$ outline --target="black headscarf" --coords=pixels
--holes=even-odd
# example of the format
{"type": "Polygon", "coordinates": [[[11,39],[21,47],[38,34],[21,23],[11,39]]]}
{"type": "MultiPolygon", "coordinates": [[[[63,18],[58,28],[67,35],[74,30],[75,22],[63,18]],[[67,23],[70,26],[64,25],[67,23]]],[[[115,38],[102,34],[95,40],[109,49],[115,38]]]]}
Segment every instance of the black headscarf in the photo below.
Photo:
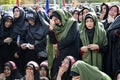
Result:
{"type": "Polygon", "coordinates": [[[28,25],[27,21],[25,19],[25,12],[22,7],[18,7],[16,5],[13,9],[13,14],[14,12],[14,11],[17,7],[19,9],[20,13],[20,14],[19,18],[14,18],[14,32],[18,33],[19,34],[20,34],[25,30],[27,29],[28,25]]]}
{"type": "Polygon", "coordinates": [[[37,13],[37,12],[33,10],[29,10],[26,15],[27,20],[28,19],[33,19],[31,20],[35,21],[35,25],[33,26],[29,25],[28,34],[34,39],[40,40],[44,38],[42,37],[45,37],[49,29],[49,25],[43,18],[43,17],[38,14],[37,13]]]}
{"type": "Polygon", "coordinates": [[[12,34],[13,30],[13,25],[12,25],[8,28],[5,27],[5,22],[8,20],[12,20],[12,24],[13,22],[13,14],[10,12],[5,12],[2,17],[1,24],[0,25],[0,29],[1,33],[0,31],[0,37],[4,36],[5,37],[10,36],[12,34]],[[7,31],[7,32],[6,33],[6,31],[7,31]]]}
{"type": "Polygon", "coordinates": [[[103,3],[101,6],[101,13],[102,11],[102,7],[105,6],[106,6],[106,13],[103,19],[103,20],[107,18],[108,17],[109,7],[106,3],[103,3]]]}
{"type": "Polygon", "coordinates": [[[11,75],[8,77],[6,77],[6,80],[11,80],[18,79],[22,78],[22,76],[17,69],[17,68],[16,64],[12,61],[9,61],[5,63],[4,66],[4,67],[7,66],[9,67],[11,71],[11,75]]]}

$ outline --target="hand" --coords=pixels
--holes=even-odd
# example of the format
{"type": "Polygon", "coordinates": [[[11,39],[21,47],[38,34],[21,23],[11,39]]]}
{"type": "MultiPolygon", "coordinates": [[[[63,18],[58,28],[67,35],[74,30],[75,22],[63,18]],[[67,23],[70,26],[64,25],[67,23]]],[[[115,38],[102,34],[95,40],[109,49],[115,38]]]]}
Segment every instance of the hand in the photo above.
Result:
{"type": "Polygon", "coordinates": [[[54,25],[55,25],[54,19],[51,19],[50,22],[50,30],[53,30],[54,29],[54,25]]]}
{"type": "Polygon", "coordinates": [[[14,56],[17,60],[19,57],[18,53],[16,52],[14,55],[14,56]]]}
{"type": "Polygon", "coordinates": [[[33,50],[35,49],[35,46],[31,44],[30,44],[28,48],[28,49],[33,50]]]}
{"type": "Polygon", "coordinates": [[[0,76],[0,80],[3,80],[5,77],[4,73],[1,73],[0,76]]]}
{"type": "Polygon", "coordinates": [[[104,16],[104,13],[101,13],[99,17],[100,20],[103,20],[104,16]]]}
{"type": "Polygon", "coordinates": [[[46,77],[40,77],[40,80],[43,79],[41,80],[45,79],[43,80],[50,80],[46,77]]]}
{"type": "Polygon", "coordinates": [[[5,39],[4,38],[4,43],[11,43],[12,42],[12,38],[8,37],[5,39]]]}
{"type": "Polygon", "coordinates": [[[28,44],[24,43],[22,45],[21,43],[21,47],[23,50],[27,49],[26,46],[28,44]]]}
{"type": "Polygon", "coordinates": [[[99,46],[96,44],[89,44],[88,47],[90,50],[99,50],[99,46]]]}
{"type": "Polygon", "coordinates": [[[89,52],[88,51],[88,46],[83,46],[82,48],[81,46],[81,51],[85,53],[89,52]]]}
{"type": "Polygon", "coordinates": [[[72,80],[80,80],[80,76],[74,76],[73,75],[72,80]]]}
{"type": "Polygon", "coordinates": [[[114,21],[114,16],[112,16],[108,15],[108,20],[107,18],[108,22],[109,23],[110,23],[114,21]]]}
{"type": "Polygon", "coordinates": [[[66,70],[65,66],[61,66],[59,67],[58,76],[62,77],[62,76],[66,71],[66,70]]]}
{"type": "Polygon", "coordinates": [[[26,72],[25,79],[28,80],[34,80],[34,76],[32,71],[30,70],[26,70],[26,72]]]}

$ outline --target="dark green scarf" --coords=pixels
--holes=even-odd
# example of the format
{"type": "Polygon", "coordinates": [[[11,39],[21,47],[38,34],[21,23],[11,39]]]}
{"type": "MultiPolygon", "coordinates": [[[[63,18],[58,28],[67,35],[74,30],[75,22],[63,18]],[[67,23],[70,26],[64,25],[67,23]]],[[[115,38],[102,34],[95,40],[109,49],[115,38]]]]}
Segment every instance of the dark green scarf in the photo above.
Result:
{"type": "Polygon", "coordinates": [[[109,76],[101,71],[96,67],[90,65],[82,61],[79,60],[74,64],[73,65],[71,68],[71,71],[75,72],[79,74],[80,74],[80,80],[112,80],[109,76]]]}
{"type": "Polygon", "coordinates": [[[60,41],[64,39],[66,37],[69,30],[75,21],[75,19],[73,19],[71,14],[67,11],[65,10],[59,9],[55,11],[59,14],[60,14],[62,26],[58,27],[59,26],[55,25],[54,28],[56,32],[58,41],[60,41]]]}

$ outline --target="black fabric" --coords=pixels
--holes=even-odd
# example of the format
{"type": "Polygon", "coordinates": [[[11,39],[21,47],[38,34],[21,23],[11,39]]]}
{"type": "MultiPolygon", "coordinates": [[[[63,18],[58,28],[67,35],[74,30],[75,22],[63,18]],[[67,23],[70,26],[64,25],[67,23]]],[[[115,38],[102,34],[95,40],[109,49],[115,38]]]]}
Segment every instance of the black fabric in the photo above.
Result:
{"type": "Polygon", "coordinates": [[[36,13],[36,12],[33,11],[33,12],[28,11],[27,14],[31,14],[36,15],[32,17],[35,19],[35,25],[33,25],[33,26],[29,24],[29,26],[27,30],[27,33],[25,37],[25,41],[23,41],[21,42],[28,43],[29,43],[35,46],[35,50],[31,50],[27,49],[25,53],[25,61],[26,63],[32,60],[38,62],[39,63],[43,61],[40,61],[44,58],[40,58],[38,59],[37,53],[42,52],[40,51],[45,51],[46,47],[46,36],[48,33],[49,29],[49,25],[41,15],[36,13]],[[37,18],[34,18],[35,17],[37,18]]]}
{"type": "Polygon", "coordinates": [[[8,78],[7,76],[5,80],[10,80],[21,79],[22,77],[22,76],[16,67],[16,69],[13,69],[13,67],[11,63],[7,62],[8,63],[5,63],[4,67],[7,66],[9,67],[11,71],[11,74],[8,78]]]}
{"type": "Polygon", "coordinates": [[[61,22],[61,17],[55,10],[50,17],[52,19],[53,16],[58,17],[56,18],[60,19],[61,22]]]}
{"type": "Polygon", "coordinates": [[[93,40],[95,28],[91,29],[86,29],[86,32],[88,36],[89,42],[91,45],[93,42],[93,40]]]}
{"type": "Polygon", "coordinates": [[[108,42],[109,49],[109,53],[106,57],[106,73],[108,74],[113,78],[115,74],[116,71],[119,70],[120,70],[120,65],[119,67],[120,63],[120,53],[119,55],[120,51],[119,47],[120,43],[120,37],[118,36],[116,36],[115,31],[116,29],[120,29],[120,25],[119,20],[120,20],[120,16],[118,16],[115,20],[110,26],[108,29],[107,33],[108,39],[109,44],[108,42]]]}
{"type": "Polygon", "coordinates": [[[53,78],[53,76],[55,76],[58,71],[60,65],[62,60],[66,57],[66,56],[71,55],[77,59],[78,60],[82,59],[81,58],[80,54],[80,50],[78,49],[80,49],[80,45],[79,40],[80,42],[79,38],[80,40],[79,35],[79,30],[77,24],[77,22],[74,22],[72,26],[68,32],[68,33],[65,39],[60,42],[58,42],[58,50],[59,48],[58,58],[54,60],[52,67],[53,69],[52,68],[52,73],[51,73],[53,78]]]}
{"type": "Polygon", "coordinates": [[[5,22],[9,19],[11,19],[13,22],[13,17],[7,13],[3,14],[7,16],[3,16],[2,21],[1,19],[0,30],[0,62],[1,64],[0,65],[3,69],[3,64],[8,61],[11,60],[13,60],[14,56],[13,56],[15,52],[16,43],[15,45],[13,42],[13,40],[10,44],[4,43],[4,39],[9,38],[7,37],[13,38],[11,37],[13,34],[13,25],[10,26],[10,28],[6,28],[5,26],[5,22]]]}

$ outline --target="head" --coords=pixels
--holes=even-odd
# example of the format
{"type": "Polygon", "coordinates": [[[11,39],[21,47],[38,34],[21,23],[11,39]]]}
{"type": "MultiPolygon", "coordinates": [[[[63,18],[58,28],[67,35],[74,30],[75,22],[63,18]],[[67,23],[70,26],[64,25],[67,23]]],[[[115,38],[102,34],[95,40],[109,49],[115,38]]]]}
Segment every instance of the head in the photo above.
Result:
{"type": "Polygon", "coordinates": [[[110,7],[108,15],[109,15],[114,18],[118,15],[119,15],[119,7],[116,5],[114,5],[110,7]]]}
{"type": "Polygon", "coordinates": [[[78,21],[80,21],[81,22],[83,18],[82,11],[80,11],[78,15],[78,21]]]}
{"type": "Polygon", "coordinates": [[[36,21],[38,20],[36,20],[37,18],[37,14],[35,10],[33,10],[31,9],[27,11],[26,15],[26,19],[27,19],[29,24],[32,26],[34,26],[36,21]]]}
{"type": "Polygon", "coordinates": [[[106,3],[103,3],[101,6],[101,13],[105,13],[104,14],[108,13],[109,7],[106,3]]]}
{"type": "Polygon", "coordinates": [[[48,11],[48,15],[49,17],[53,14],[51,13],[55,10],[52,8],[51,7],[48,11]]]}
{"type": "Polygon", "coordinates": [[[93,29],[95,24],[94,21],[94,19],[92,15],[91,14],[87,14],[85,17],[85,27],[88,29],[93,29]]]}
{"type": "Polygon", "coordinates": [[[40,76],[39,71],[39,67],[37,63],[33,61],[31,61],[27,63],[25,70],[25,74],[28,75],[28,73],[31,73],[34,77],[35,80],[37,80],[40,76]]]}
{"type": "Polygon", "coordinates": [[[90,13],[90,8],[88,6],[84,6],[82,10],[82,13],[84,17],[89,11],[90,13]]]}
{"type": "Polygon", "coordinates": [[[9,77],[13,75],[14,71],[17,69],[16,65],[13,61],[9,61],[5,63],[4,66],[4,71],[5,77],[9,77]]]}
{"type": "Polygon", "coordinates": [[[3,19],[3,23],[5,27],[6,28],[10,28],[12,26],[13,22],[13,14],[9,12],[5,13],[4,12],[3,19]]]}
{"type": "Polygon", "coordinates": [[[23,16],[24,16],[25,11],[24,10],[22,7],[15,6],[13,9],[13,14],[15,19],[17,19],[23,16]]]}
{"type": "Polygon", "coordinates": [[[54,11],[51,16],[51,19],[54,20],[54,21],[57,26],[61,26],[62,25],[61,21],[61,17],[60,14],[59,14],[55,11],[54,11]]]}
{"type": "Polygon", "coordinates": [[[70,56],[66,56],[68,57],[65,57],[61,64],[61,66],[65,67],[66,73],[68,70],[69,72],[71,67],[75,62],[76,61],[74,57],[70,56]]]}
{"type": "Polygon", "coordinates": [[[76,8],[72,13],[73,18],[77,21],[78,21],[78,16],[79,12],[76,8]]]}
{"type": "Polygon", "coordinates": [[[120,70],[118,70],[115,75],[115,79],[113,80],[120,80],[120,70]]]}
{"type": "Polygon", "coordinates": [[[40,65],[40,71],[39,69],[40,73],[40,76],[43,77],[48,77],[49,76],[48,63],[47,61],[43,61],[40,65]]]}

